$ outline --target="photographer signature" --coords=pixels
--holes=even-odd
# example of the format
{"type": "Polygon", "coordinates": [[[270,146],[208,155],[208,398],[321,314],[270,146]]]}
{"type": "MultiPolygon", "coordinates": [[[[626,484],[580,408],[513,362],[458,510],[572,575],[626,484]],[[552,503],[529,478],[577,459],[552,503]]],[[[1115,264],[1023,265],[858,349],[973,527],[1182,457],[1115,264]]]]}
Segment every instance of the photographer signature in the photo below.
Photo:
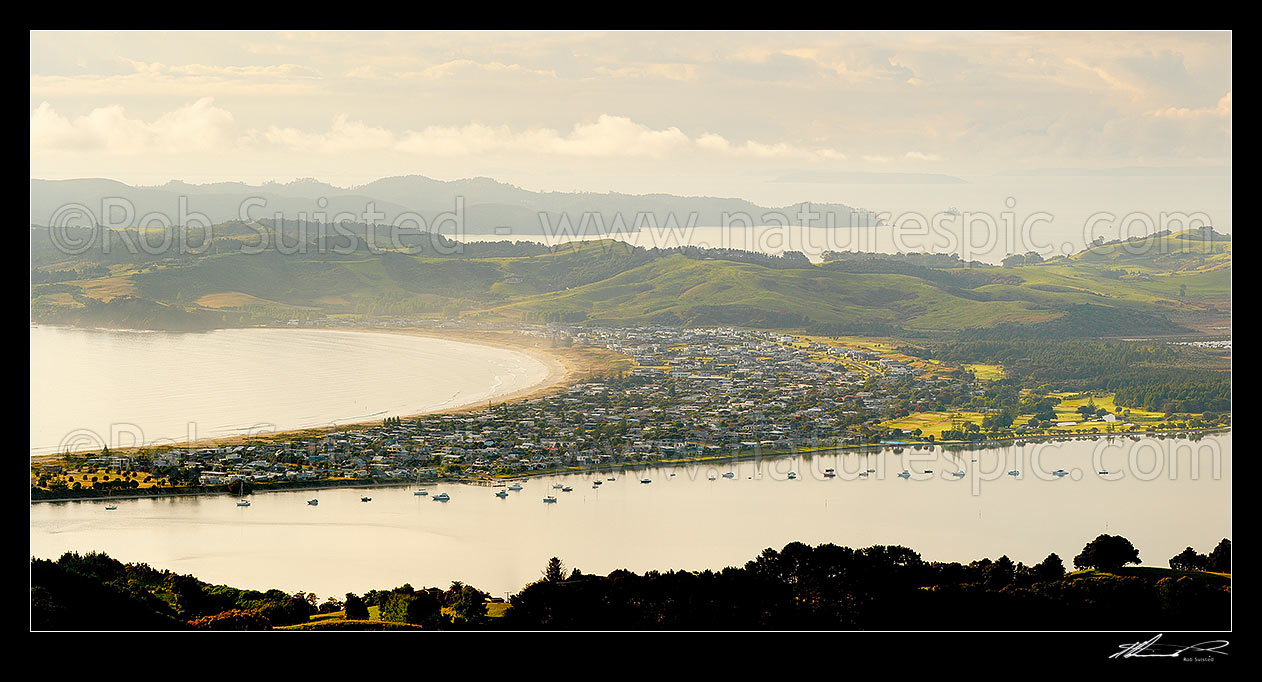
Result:
{"type": "Polygon", "coordinates": [[[1212,640],[1189,645],[1158,644],[1163,635],[1159,634],[1146,641],[1119,645],[1120,650],[1111,655],[1109,659],[1124,658],[1177,658],[1188,652],[1195,654],[1207,654],[1212,655],[1219,654],[1228,655],[1223,649],[1228,645],[1228,640],[1212,640]]]}

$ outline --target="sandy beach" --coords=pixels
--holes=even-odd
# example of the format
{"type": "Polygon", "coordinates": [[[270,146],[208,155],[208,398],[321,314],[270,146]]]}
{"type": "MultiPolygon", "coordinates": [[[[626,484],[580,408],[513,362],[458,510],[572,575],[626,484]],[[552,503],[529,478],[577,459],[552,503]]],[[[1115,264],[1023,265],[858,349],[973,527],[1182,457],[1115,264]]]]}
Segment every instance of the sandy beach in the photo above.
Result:
{"type": "MultiPolygon", "coordinates": [[[[431,414],[475,412],[486,408],[488,403],[510,403],[528,400],[557,392],[585,377],[629,367],[630,359],[600,347],[560,346],[547,339],[529,336],[512,331],[354,327],[337,327],[329,331],[353,332],[418,336],[506,349],[526,354],[542,363],[548,369],[545,378],[533,385],[496,396],[489,400],[447,408],[441,408],[398,416],[406,419],[431,414]]],[[[163,445],[164,448],[190,449],[228,446],[251,442],[285,440],[297,437],[314,437],[324,433],[362,428],[380,423],[379,419],[361,422],[351,422],[324,427],[295,429],[263,434],[202,439],[163,445]]],[[[31,456],[32,465],[60,460],[59,454],[31,456]]],[[[111,449],[115,453],[123,454],[149,448],[143,446],[111,449]]]]}

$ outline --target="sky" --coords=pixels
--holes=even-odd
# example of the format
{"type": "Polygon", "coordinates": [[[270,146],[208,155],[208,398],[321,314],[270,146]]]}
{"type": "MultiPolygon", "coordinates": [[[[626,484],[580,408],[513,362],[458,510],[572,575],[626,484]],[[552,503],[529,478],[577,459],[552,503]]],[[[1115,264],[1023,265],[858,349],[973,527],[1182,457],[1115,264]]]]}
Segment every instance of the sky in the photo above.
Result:
{"type": "Polygon", "coordinates": [[[393,175],[418,174],[446,180],[485,175],[533,190],[640,191],[719,194],[734,182],[767,181],[798,171],[987,175],[1022,169],[1231,166],[1231,32],[583,32],[34,32],[30,34],[31,178],[107,177],[132,184],[286,181],[309,177],[346,187],[393,175]]]}

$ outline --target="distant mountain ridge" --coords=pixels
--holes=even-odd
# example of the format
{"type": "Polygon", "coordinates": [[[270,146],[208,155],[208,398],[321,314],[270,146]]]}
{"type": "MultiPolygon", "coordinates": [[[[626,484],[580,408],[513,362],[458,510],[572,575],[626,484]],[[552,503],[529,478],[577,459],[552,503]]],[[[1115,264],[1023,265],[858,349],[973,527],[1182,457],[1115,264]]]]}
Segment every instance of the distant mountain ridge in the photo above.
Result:
{"type": "Polygon", "coordinates": [[[336,222],[339,213],[352,222],[374,221],[384,223],[422,220],[427,227],[446,219],[435,231],[453,235],[458,221],[467,234],[529,235],[630,233],[646,227],[782,224],[798,224],[800,208],[809,204],[812,226],[845,228],[882,224],[874,213],[841,204],[803,202],[785,207],[764,207],[738,198],[688,197],[663,194],[638,195],[584,192],[535,192],[483,177],[446,181],[413,175],[383,178],[361,186],[341,188],[312,179],[258,185],[230,182],[197,185],[175,180],[159,186],[134,186],[108,179],[30,180],[31,225],[136,226],[149,217],[154,224],[182,225],[201,216],[213,223],[246,219],[303,218],[318,222],[336,222]]]}

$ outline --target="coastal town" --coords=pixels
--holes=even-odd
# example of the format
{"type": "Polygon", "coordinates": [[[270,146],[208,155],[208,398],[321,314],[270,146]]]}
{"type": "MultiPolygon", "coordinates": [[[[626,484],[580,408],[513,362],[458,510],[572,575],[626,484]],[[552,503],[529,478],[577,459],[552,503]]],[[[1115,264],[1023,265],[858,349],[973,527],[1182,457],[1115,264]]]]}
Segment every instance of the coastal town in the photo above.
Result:
{"type": "Polygon", "coordinates": [[[1026,397],[1032,415],[997,408],[1016,389],[995,380],[1003,375],[1000,367],[955,367],[907,354],[914,350],[866,339],[802,337],[778,332],[728,328],[626,327],[595,328],[548,325],[515,329],[562,354],[580,348],[601,348],[628,358],[627,368],[587,377],[544,395],[450,413],[388,418],[375,424],[284,434],[261,434],[232,444],[175,446],[64,454],[32,465],[32,499],[192,491],[245,491],[326,485],[393,484],[433,480],[494,480],[548,472],[592,470],[660,463],[786,454],[859,447],[931,447],[935,444],[992,442],[1007,439],[1193,430],[1217,426],[1228,417],[1169,415],[1115,408],[1108,396],[1054,395],[1055,411],[1026,397]]]}

